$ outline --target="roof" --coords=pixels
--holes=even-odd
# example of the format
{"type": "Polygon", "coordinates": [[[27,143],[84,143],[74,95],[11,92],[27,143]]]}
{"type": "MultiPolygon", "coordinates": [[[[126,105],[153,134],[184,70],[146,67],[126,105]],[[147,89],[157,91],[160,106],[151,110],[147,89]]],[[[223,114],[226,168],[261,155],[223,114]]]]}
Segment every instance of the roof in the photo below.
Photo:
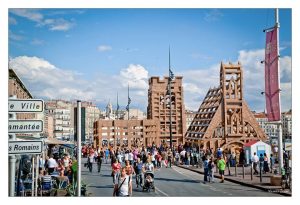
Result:
{"type": "Polygon", "coordinates": [[[266,114],[263,112],[259,113],[255,113],[253,114],[255,118],[267,118],[266,114]]]}
{"type": "Polygon", "coordinates": [[[27,89],[25,85],[21,80],[13,69],[9,68],[9,78],[15,79],[23,90],[28,94],[30,98],[33,98],[31,94],[28,89],[27,89]]]}
{"type": "Polygon", "coordinates": [[[244,147],[249,147],[258,142],[260,141],[258,140],[254,140],[252,141],[247,142],[249,143],[244,144],[244,147]]]}
{"type": "Polygon", "coordinates": [[[46,140],[45,138],[45,143],[48,144],[62,144],[60,145],[65,144],[70,144],[70,145],[75,143],[64,141],[63,141],[53,138],[47,138],[46,140]]]}

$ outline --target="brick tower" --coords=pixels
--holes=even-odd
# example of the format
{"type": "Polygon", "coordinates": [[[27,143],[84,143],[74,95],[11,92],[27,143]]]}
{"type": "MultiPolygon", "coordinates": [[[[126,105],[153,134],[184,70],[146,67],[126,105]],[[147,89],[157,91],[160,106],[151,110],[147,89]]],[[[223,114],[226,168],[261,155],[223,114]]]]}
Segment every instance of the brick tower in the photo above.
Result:
{"type": "MultiPolygon", "coordinates": [[[[158,120],[160,126],[159,143],[166,143],[169,147],[170,133],[169,129],[170,123],[170,112],[169,101],[170,99],[167,91],[168,85],[168,76],[161,79],[158,77],[151,77],[149,80],[148,101],[147,114],[148,119],[158,120]]],[[[184,140],[184,134],[186,130],[185,109],[183,92],[182,81],[182,77],[176,76],[174,80],[172,80],[171,85],[171,100],[172,120],[171,118],[172,126],[172,138],[173,146],[177,146],[179,143],[183,144],[184,140]]]]}

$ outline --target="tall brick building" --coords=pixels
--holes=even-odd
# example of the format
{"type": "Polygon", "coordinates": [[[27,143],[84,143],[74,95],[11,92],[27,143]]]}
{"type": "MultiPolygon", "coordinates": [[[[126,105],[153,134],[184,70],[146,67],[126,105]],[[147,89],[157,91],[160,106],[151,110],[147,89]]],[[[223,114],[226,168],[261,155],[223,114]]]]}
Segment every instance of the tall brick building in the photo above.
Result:
{"type": "Polygon", "coordinates": [[[94,146],[105,147],[125,147],[132,148],[132,146],[139,146],[151,144],[153,142],[158,144],[157,138],[159,130],[159,124],[157,120],[152,120],[144,119],[142,120],[99,120],[94,123],[94,146]]]}
{"type": "MultiPolygon", "coordinates": [[[[160,131],[158,136],[160,143],[165,142],[168,144],[170,141],[170,113],[168,89],[168,76],[161,79],[158,77],[151,77],[149,80],[148,98],[147,117],[148,119],[157,120],[159,121],[159,127],[160,131]]],[[[171,85],[171,106],[172,114],[171,116],[173,145],[184,144],[184,134],[186,131],[186,123],[185,110],[183,90],[182,81],[182,77],[176,76],[174,80],[172,80],[171,85]]]]}

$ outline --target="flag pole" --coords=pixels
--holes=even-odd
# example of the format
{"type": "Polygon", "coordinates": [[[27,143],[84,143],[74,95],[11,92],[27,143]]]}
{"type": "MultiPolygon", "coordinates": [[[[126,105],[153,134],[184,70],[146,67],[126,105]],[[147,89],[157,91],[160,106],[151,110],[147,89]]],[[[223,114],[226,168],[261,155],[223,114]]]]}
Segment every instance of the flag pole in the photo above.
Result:
{"type": "MultiPolygon", "coordinates": [[[[282,133],[282,129],[281,112],[281,103],[280,90],[279,93],[279,101],[280,119],[278,125],[278,133],[279,131],[278,138],[278,146],[279,164],[279,172],[281,175],[281,170],[283,167],[283,150],[282,133]]],[[[280,26],[279,21],[279,15],[278,8],[276,8],[275,11],[275,24],[277,35],[277,56],[278,74],[278,81],[279,91],[280,89],[280,61],[279,44],[279,30],[280,26]]]]}
{"type": "Polygon", "coordinates": [[[130,104],[129,99],[130,99],[129,96],[129,82],[128,85],[128,121],[129,119],[129,109],[130,111],[129,104],[130,104]]]}
{"type": "Polygon", "coordinates": [[[119,116],[119,110],[118,97],[118,91],[117,93],[117,113],[115,114],[117,114],[116,118],[118,121],[119,117],[118,114],[119,116]]]}
{"type": "Polygon", "coordinates": [[[173,141],[172,136],[172,110],[171,103],[172,105],[171,100],[172,100],[171,93],[171,73],[170,58],[170,45],[169,48],[169,74],[168,83],[169,99],[169,104],[170,108],[169,117],[170,124],[169,124],[170,140],[170,148],[173,153],[172,139],[173,141]]]}

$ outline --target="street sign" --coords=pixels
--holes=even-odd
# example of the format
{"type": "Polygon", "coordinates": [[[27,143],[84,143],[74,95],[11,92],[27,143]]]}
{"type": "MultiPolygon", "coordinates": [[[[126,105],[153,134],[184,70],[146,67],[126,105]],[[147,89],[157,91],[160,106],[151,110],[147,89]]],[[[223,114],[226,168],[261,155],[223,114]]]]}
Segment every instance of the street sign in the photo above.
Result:
{"type": "Polygon", "coordinates": [[[44,101],[40,99],[9,99],[8,104],[8,111],[11,112],[32,113],[30,112],[43,112],[44,108],[44,101]]]}
{"type": "Polygon", "coordinates": [[[43,132],[43,121],[41,120],[9,120],[8,127],[8,133],[38,133],[43,132]]]}
{"type": "Polygon", "coordinates": [[[9,141],[9,145],[8,150],[9,154],[38,154],[42,152],[43,148],[43,146],[42,141],[9,141]]]}

